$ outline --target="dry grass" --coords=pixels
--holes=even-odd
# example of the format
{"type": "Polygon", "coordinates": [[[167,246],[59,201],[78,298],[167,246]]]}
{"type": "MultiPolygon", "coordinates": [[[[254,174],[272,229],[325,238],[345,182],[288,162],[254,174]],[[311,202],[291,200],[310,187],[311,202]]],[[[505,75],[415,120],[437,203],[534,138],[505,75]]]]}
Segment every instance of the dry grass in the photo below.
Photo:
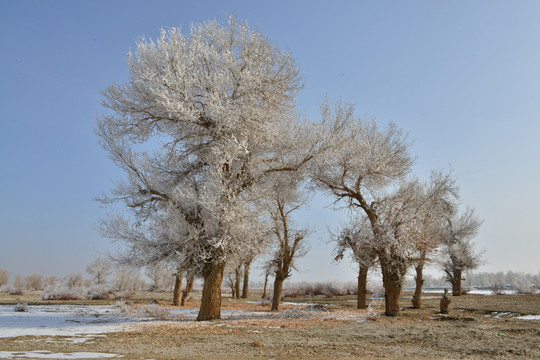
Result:
{"type": "MultiPolygon", "coordinates": [[[[517,320],[517,314],[540,314],[540,296],[491,296],[470,295],[452,298],[449,315],[438,314],[438,297],[424,300],[424,308],[420,310],[409,309],[410,300],[402,300],[403,311],[401,317],[391,318],[382,316],[383,305],[381,301],[373,303],[371,310],[355,310],[354,296],[328,298],[320,297],[306,297],[284,300],[289,301],[332,304],[324,307],[328,312],[311,312],[309,316],[298,318],[279,318],[269,311],[270,306],[239,300],[223,299],[223,309],[240,310],[268,311],[268,316],[261,318],[240,318],[210,322],[178,321],[153,322],[137,324],[129,332],[114,333],[92,339],[92,343],[74,344],[61,337],[54,338],[54,342],[44,342],[37,338],[0,339],[0,348],[12,351],[35,349],[63,352],[88,351],[122,354],[124,358],[183,359],[240,359],[244,358],[317,359],[381,358],[394,359],[472,359],[503,358],[507,359],[540,358],[540,321],[517,320]],[[496,312],[509,314],[497,317],[492,315],[496,312]]],[[[142,305],[156,299],[163,309],[169,308],[170,294],[157,294],[147,293],[138,295],[131,301],[142,305]]],[[[195,293],[195,299],[188,303],[188,308],[196,308],[200,304],[195,293]]],[[[284,311],[292,311],[302,307],[286,306],[284,311]]],[[[256,293],[250,300],[259,300],[256,293]]]]}

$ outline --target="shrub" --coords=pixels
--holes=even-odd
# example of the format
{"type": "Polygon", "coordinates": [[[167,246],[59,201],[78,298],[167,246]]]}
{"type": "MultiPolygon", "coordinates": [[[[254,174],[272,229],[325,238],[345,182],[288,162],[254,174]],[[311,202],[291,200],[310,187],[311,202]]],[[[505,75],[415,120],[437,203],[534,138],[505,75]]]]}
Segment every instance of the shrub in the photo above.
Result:
{"type": "Polygon", "coordinates": [[[61,286],[50,286],[45,289],[42,295],[41,300],[79,300],[84,298],[84,297],[80,288],[68,288],[70,287],[59,285],[61,286]]]}
{"type": "Polygon", "coordinates": [[[372,296],[377,298],[381,298],[385,296],[385,290],[382,281],[378,281],[372,280],[368,282],[367,286],[369,292],[372,293],[372,296]]]}
{"type": "Polygon", "coordinates": [[[86,298],[92,300],[98,300],[109,299],[109,296],[113,293],[111,289],[107,286],[103,285],[96,285],[89,287],[86,291],[86,298]]]}
{"type": "Polygon", "coordinates": [[[321,282],[313,283],[301,282],[303,283],[292,284],[286,287],[283,291],[283,296],[288,297],[295,298],[299,296],[318,296],[322,295],[330,297],[349,295],[353,295],[357,293],[357,285],[353,282],[346,283],[340,282],[321,282]]]}
{"type": "Polygon", "coordinates": [[[27,303],[19,303],[15,305],[14,310],[14,311],[19,312],[24,312],[28,311],[28,307],[27,303]]]}
{"type": "Polygon", "coordinates": [[[10,290],[8,291],[10,295],[23,295],[23,293],[22,289],[16,287],[12,287],[8,289],[10,290]]]}

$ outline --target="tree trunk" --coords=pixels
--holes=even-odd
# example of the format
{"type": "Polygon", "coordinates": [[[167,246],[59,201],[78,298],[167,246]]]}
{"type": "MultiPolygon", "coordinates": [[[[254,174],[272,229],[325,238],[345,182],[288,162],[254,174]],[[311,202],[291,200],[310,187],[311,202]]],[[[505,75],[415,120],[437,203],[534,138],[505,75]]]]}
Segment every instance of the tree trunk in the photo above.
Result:
{"type": "Polygon", "coordinates": [[[280,309],[281,302],[282,290],[283,283],[285,279],[283,276],[276,275],[274,282],[272,305],[271,310],[274,311],[279,311],[280,309]]]}
{"type": "Polygon", "coordinates": [[[235,286],[233,277],[229,273],[228,278],[228,284],[231,290],[231,298],[234,299],[235,297],[235,286]]]}
{"type": "Polygon", "coordinates": [[[247,299],[249,294],[248,286],[249,288],[249,276],[251,261],[248,261],[244,263],[244,271],[243,286],[241,298],[242,297],[243,299],[247,299]]]}
{"type": "Polygon", "coordinates": [[[222,263],[214,264],[213,263],[206,265],[203,274],[204,281],[202,293],[201,305],[197,319],[197,321],[206,321],[220,319],[221,317],[220,311],[221,309],[221,287],[225,265],[223,261],[222,263]]]}
{"type": "Polygon", "coordinates": [[[269,274],[265,274],[265,279],[264,286],[263,290],[262,299],[265,299],[267,296],[267,286],[269,274]]]}
{"type": "Polygon", "coordinates": [[[383,285],[385,289],[385,316],[398,316],[400,312],[399,297],[400,299],[401,289],[402,285],[401,278],[399,271],[395,266],[391,266],[391,261],[383,259],[383,256],[379,256],[379,261],[381,266],[381,270],[383,279],[383,285]]]}
{"type": "Polygon", "coordinates": [[[366,309],[367,307],[366,301],[367,289],[367,283],[368,267],[362,266],[360,263],[359,266],[358,285],[357,292],[357,309],[366,309]]]}
{"type": "Polygon", "coordinates": [[[241,272],[241,268],[239,265],[235,270],[235,297],[236,299],[240,299],[240,288],[241,272]]]}
{"type": "Polygon", "coordinates": [[[186,301],[192,290],[194,285],[194,276],[189,276],[191,277],[187,278],[185,291],[184,289],[183,294],[181,301],[181,306],[184,306],[186,301]]]}
{"type": "Polygon", "coordinates": [[[179,306],[181,302],[182,292],[182,283],[183,277],[181,273],[179,273],[175,275],[175,282],[173,294],[173,305],[175,306],[179,306]]]}
{"type": "Polygon", "coordinates": [[[460,296],[462,293],[462,270],[458,269],[453,271],[453,278],[451,282],[452,286],[452,295],[455,296],[460,296]]]}
{"type": "Polygon", "coordinates": [[[415,290],[412,301],[413,307],[413,308],[417,309],[421,309],[422,307],[422,290],[424,282],[423,275],[423,268],[424,264],[423,263],[419,263],[415,268],[416,272],[415,283],[416,283],[415,290]]]}
{"type": "Polygon", "coordinates": [[[448,312],[449,305],[451,302],[451,301],[448,297],[448,291],[445,287],[444,292],[444,293],[440,301],[440,312],[444,314],[447,314],[448,312]]]}

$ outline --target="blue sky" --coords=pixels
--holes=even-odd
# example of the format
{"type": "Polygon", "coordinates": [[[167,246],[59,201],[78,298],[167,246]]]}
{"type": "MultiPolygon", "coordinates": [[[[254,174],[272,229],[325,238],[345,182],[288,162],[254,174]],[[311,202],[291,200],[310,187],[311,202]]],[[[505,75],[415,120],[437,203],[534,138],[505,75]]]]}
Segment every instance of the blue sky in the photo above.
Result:
{"type": "MultiPolygon", "coordinates": [[[[477,240],[488,262],[478,270],[539,272],[540,236],[539,220],[540,128],[540,1],[265,1],[0,1],[1,74],[0,181],[0,267],[14,274],[40,273],[62,275],[71,272],[82,272],[93,257],[114,248],[107,239],[101,239],[95,229],[98,216],[107,213],[92,199],[109,190],[120,174],[97,143],[93,130],[96,117],[103,113],[101,91],[112,83],[124,83],[128,77],[124,57],[140,35],[155,39],[162,27],[176,26],[187,30],[190,24],[216,18],[223,23],[230,12],[267,36],[271,42],[292,52],[304,77],[305,87],[298,97],[299,109],[317,120],[320,99],[355,101],[358,113],[376,117],[380,123],[395,122],[414,139],[413,151],[418,157],[414,172],[424,178],[432,168],[453,169],[461,189],[463,203],[475,208],[484,222],[477,240]]],[[[326,227],[337,228],[345,215],[326,207],[332,200],[319,196],[298,220],[309,222],[316,232],[311,238],[311,251],[299,265],[301,271],[293,276],[293,281],[308,280],[355,279],[355,273],[350,264],[332,265],[326,227]]]]}

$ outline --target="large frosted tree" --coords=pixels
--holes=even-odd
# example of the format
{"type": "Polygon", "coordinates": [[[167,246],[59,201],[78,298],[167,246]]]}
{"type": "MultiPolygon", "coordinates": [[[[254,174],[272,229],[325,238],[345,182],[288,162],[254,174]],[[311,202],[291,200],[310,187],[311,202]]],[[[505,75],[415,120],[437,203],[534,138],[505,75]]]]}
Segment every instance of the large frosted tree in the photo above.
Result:
{"type": "Polygon", "coordinates": [[[309,137],[311,127],[300,121],[294,111],[295,96],[301,85],[298,71],[290,54],[275,47],[263,36],[230,18],[227,26],[211,21],[191,26],[188,37],[176,28],[164,30],[157,41],[139,39],[135,52],[128,54],[129,83],[121,85],[112,85],[104,91],[105,105],[111,111],[98,120],[97,132],[114,162],[125,172],[125,178],[102,201],[118,201],[124,204],[128,214],[117,216],[103,225],[104,235],[123,241],[130,239],[128,244],[133,256],[147,256],[142,249],[150,248],[153,243],[158,243],[164,251],[153,252],[159,257],[175,254],[179,265],[200,273],[204,281],[202,299],[198,320],[220,319],[221,285],[225,264],[230,254],[251,244],[251,239],[234,236],[244,224],[243,209],[265,184],[270,173],[295,171],[304,165],[322,149],[320,138],[309,137]]]}
{"type": "MultiPolygon", "coordinates": [[[[453,188],[453,180],[447,176],[432,176],[432,182],[422,194],[418,180],[408,178],[413,161],[409,148],[410,144],[405,133],[394,124],[390,124],[381,130],[375,121],[355,116],[352,105],[337,104],[333,110],[326,102],[322,107],[323,118],[327,118],[334,122],[347,124],[346,130],[331,149],[315,161],[311,175],[315,184],[320,188],[334,195],[337,201],[344,202],[350,209],[364,215],[372,233],[370,236],[354,236],[364,242],[361,247],[375,254],[378,260],[382,275],[385,292],[385,314],[391,316],[398,315],[400,311],[399,300],[404,276],[411,263],[411,254],[422,239],[418,234],[420,226],[420,217],[431,205],[436,203],[435,199],[443,199],[451,195],[453,188]]],[[[342,240],[347,240],[348,236],[342,236],[342,240]]]]}
{"type": "Polygon", "coordinates": [[[312,178],[317,186],[335,196],[337,201],[345,202],[350,208],[358,210],[366,216],[373,234],[374,249],[379,261],[385,289],[386,315],[399,315],[399,296],[401,289],[401,281],[403,269],[396,264],[396,258],[401,255],[390,246],[386,246],[390,238],[382,217],[383,205],[389,206],[388,198],[394,196],[394,190],[410,171],[413,161],[409,151],[409,143],[405,134],[395,124],[390,124],[384,129],[379,129],[375,121],[355,116],[353,106],[348,104],[337,104],[333,109],[325,102],[322,107],[322,116],[330,121],[347,124],[347,130],[332,149],[324,157],[320,157],[313,167],[312,178]]]}

